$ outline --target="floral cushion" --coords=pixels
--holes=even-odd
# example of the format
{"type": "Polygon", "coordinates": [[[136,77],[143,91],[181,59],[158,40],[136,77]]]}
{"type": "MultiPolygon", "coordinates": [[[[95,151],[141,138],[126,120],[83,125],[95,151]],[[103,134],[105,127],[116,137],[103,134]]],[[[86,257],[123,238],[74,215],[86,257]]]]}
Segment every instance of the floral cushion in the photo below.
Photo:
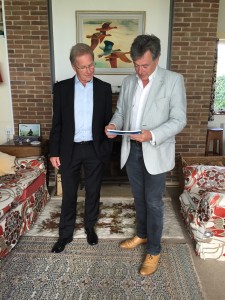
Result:
{"type": "Polygon", "coordinates": [[[208,189],[212,191],[221,190],[225,190],[225,167],[215,166],[194,165],[192,166],[185,166],[183,169],[185,184],[185,190],[191,191],[197,189],[208,189]]]}
{"type": "Polygon", "coordinates": [[[15,156],[12,156],[2,152],[0,152],[0,176],[7,174],[15,174],[14,168],[15,162],[15,156]]]}

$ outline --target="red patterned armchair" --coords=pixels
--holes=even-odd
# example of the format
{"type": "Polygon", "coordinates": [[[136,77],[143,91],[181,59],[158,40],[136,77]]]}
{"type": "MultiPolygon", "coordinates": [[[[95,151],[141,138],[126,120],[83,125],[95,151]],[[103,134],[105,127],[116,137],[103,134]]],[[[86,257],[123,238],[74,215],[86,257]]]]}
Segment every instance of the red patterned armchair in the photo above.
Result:
{"type": "MultiPolygon", "coordinates": [[[[46,184],[46,170],[43,158],[41,157],[17,158],[10,156],[9,157],[14,160],[13,165],[8,174],[1,173],[0,180],[0,258],[6,256],[11,249],[16,245],[21,235],[25,234],[25,231],[30,229],[30,228],[37,218],[40,212],[46,204],[49,198],[49,195],[46,184]]],[[[5,153],[4,162],[5,160],[6,154],[5,153]]]]}
{"type": "Polygon", "coordinates": [[[203,259],[210,258],[225,261],[225,174],[224,157],[209,157],[211,156],[202,158],[181,157],[180,159],[183,175],[183,191],[179,198],[180,198],[181,208],[181,213],[191,237],[194,240],[196,253],[203,259]]]}

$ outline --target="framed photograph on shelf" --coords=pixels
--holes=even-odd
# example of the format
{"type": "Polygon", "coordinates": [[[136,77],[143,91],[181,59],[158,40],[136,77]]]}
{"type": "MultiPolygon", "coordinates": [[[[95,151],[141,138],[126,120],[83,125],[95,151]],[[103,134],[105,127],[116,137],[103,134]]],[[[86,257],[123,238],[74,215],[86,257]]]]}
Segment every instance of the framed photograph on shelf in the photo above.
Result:
{"type": "Polygon", "coordinates": [[[30,138],[33,137],[40,138],[41,134],[41,125],[39,124],[34,123],[32,124],[20,123],[19,126],[18,130],[19,134],[19,137],[26,137],[30,138]]]}
{"type": "Polygon", "coordinates": [[[143,11],[132,12],[120,11],[76,11],[77,41],[85,43],[91,46],[95,56],[95,74],[129,74],[135,72],[130,54],[130,47],[134,39],[137,35],[144,34],[145,30],[145,25],[146,13],[143,11]]]}

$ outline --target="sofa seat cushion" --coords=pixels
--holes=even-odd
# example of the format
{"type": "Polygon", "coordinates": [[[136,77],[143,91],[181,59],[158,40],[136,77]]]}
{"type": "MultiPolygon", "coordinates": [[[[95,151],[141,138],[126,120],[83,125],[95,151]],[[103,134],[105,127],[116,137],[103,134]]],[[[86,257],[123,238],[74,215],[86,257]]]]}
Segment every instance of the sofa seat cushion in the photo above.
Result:
{"type": "Polygon", "coordinates": [[[20,201],[25,189],[32,184],[41,173],[45,173],[44,162],[43,164],[43,159],[30,158],[28,159],[16,159],[16,170],[15,174],[10,174],[4,175],[0,177],[0,218],[5,214],[13,207],[17,206],[20,201]]]}

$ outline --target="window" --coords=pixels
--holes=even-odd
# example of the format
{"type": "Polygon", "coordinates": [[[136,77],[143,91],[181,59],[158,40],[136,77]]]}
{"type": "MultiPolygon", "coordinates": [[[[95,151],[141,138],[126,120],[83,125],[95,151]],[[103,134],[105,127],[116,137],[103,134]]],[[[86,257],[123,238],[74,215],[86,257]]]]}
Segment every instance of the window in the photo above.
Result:
{"type": "MultiPolygon", "coordinates": [[[[1,9],[0,7],[0,36],[4,36],[3,21],[2,7],[1,9]]],[[[0,3],[1,5],[1,1],[0,3]]]]}
{"type": "Polygon", "coordinates": [[[225,40],[220,39],[218,43],[217,58],[217,71],[216,76],[215,93],[215,97],[214,108],[216,113],[225,113],[225,40]]]}

